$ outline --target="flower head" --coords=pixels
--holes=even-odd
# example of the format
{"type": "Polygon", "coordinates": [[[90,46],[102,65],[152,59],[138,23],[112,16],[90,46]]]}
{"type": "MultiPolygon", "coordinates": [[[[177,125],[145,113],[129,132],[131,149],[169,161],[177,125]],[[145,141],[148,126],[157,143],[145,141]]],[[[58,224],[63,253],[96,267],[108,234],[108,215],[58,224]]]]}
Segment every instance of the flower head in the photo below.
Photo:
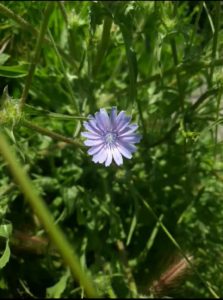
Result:
{"type": "Polygon", "coordinates": [[[126,112],[122,111],[117,115],[117,111],[116,107],[112,107],[111,111],[109,116],[105,109],[100,109],[100,111],[95,113],[95,116],[89,116],[89,120],[83,123],[84,126],[87,132],[82,132],[81,135],[88,139],[84,141],[85,145],[90,147],[88,154],[93,156],[92,162],[104,164],[106,167],[110,165],[113,159],[117,165],[123,165],[123,156],[129,159],[132,157],[132,153],[136,151],[136,147],[134,144],[140,142],[141,136],[135,132],[139,125],[134,124],[130,124],[131,118],[132,117],[126,116],[126,112]]]}

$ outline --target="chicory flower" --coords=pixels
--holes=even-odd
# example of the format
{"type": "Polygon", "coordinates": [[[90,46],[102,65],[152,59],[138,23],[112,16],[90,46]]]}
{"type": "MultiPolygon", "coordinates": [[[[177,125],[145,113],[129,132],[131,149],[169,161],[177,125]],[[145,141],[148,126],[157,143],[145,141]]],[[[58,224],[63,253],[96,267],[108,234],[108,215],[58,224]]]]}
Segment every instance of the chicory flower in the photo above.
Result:
{"type": "Polygon", "coordinates": [[[96,112],[94,116],[90,115],[89,120],[82,123],[87,131],[80,134],[84,137],[87,138],[84,142],[85,145],[89,147],[88,154],[93,156],[92,161],[98,163],[105,164],[106,167],[111,165],[113,159],[118,166],[123,164],[123,156],[128,159],[132,159],[132,153],[136,151],[136,146],[133,144],[139,143],[141,136],[137,133],[134,132],[138,129],[138,124],[130,124],[131,118],[122,110],[118,115],[116,107],[112,107],[110,114],[109,116],[107,112],[103,107],[99,112],[96,112]]]}

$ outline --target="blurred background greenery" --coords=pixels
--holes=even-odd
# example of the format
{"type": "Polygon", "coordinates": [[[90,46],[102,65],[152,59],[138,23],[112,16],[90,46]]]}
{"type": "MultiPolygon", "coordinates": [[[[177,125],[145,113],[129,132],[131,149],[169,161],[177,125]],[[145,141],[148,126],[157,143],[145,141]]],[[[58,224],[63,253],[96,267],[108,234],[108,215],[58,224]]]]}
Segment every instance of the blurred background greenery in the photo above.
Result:
{"type": "MultiPolygon", "coordinates": [[[[39,59],[35,62],[36,44],[41,26],[44,21],[47,2],[35,1],[0,1],[0,91],[2,95],[0,117],[1,131],[6,134],[39,193],[49,208],[56,222],[62,229],[78,255],[82,266],[91,274],[95,285],[101,295],[109,297],[171,297],[192,298],[222,296],[223,238],[223,207],[222,104],[223,81],[222,72],[223,61],[222,54],[223,46],[221,1],[60,1],[54,3],[45,36],[41,43],[39,59]],[[99,108],[117,106],[118,110],[126,110],[139,125],[139,130],[143,137],[134,156],[120,167],[113,165],[108,168],[93,163],[84,148],[53,139],[24,125],[17,114],[21,96],[27,83],[27,76],[33,62],[35,69],[22,117],[40,127],[80,142],[81,121],[67,117],[94,114],[99,108]],[[183,256],[187,257],[193,268],[185,260],[183,256]],[[10,105],[6,106],[5,97],[10,105]]],[[[6,162],[0,156],[0,297],[12,298],[17,297],[76,298],[85,296],[83,289],[74,280],[35,214],[9,173],[6,162]]]]}

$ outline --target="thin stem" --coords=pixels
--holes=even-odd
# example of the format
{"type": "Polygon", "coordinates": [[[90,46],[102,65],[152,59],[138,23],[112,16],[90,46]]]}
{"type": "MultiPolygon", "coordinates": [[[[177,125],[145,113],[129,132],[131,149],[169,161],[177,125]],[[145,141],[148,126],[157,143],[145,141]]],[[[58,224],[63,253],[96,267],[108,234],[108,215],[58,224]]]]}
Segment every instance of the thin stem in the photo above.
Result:
{"type": "Polygon", "coordinates": [[[68,18],[65,7],[64,8],[64,3],[60,1],[56,4],[58,4],[60,10],[65,21],[66,25],[68,25],[68,18]]]}
{"type": "Polygon", "coordinates": [[[191,37],[190,45],[189,46],[188,51],[190,51],[190,50],[193,45],[195,34],[197,32],[198,28],[199,21],[201,16],[201,14],[203,10],[203,5],[201,1],[199,4],[198,2],[199,8],[199,12],[197,14],[194,24],[193,31],[191,37]]]}
{"type": "Polygon", "coordinates": [[[52,112],[44,109],[40,109],[30,105],[26,104],[25,103],[24,111],[28,113],[27,114],[41,117],[49,117],[64,120],[72,120],[70,121],[79,120],[87,120],[88,118],[84,116],[75,116],[63,114],[57,113],[52,112]]]}
{"type": "Polygon", "coordinates": [[[175,124],[174,124],[166,134],[158,140],[148,145],[150,149],[151,148],[155,147],[163,143],[170,138],[175,131],[179,128],[179,122],[175,124]]]}
{"type": "Polygon", "coordinates": [[[87,43],[87,75],[89,83],[88,86],[87,100],[88,102],[90,111],[94,111],[96,108],[96,101],[94,93],[94,87],[93,68],[93,53],[92,49],[94,48],[93,37],[93,27],[90,20],[88,29],[89,31],[89,35],[87,43]]]}
{"type": "MultiPolygon", "coordinates": [[[[184,97],[182,89],[182,84],[179,72],[179,70],[176,70],[176,76],[177,80],[178,90],[180,101],[181,110],[183,113],[184,109],[184,97]]],[[[178,59],[177,52],[176,43],[174,38],[173,37],[170,41],[172,52],[174,63],[176,68],[178,65],[178,59]]]]}
{"type": "Polygon", "coordinates": [[[206,12],[210,25],[213,35],[215,31],[215,28],[210,14],[205,1],[203,1],[203,6],[206,12]]]}
{"type": "MultiPolygon", "coordinates": [[[[203,102],[211,96],[216,94],[218,91],[218,89],[211,89],[213,90],[209,90],[200,96],[196,102],[185,112],[184,116],[187,116],[188,114],[192,114],[203,102]]],[[[153,143],[149,144],[149,148],[151,148],[163,143],[164,142],[169,138],[170,138],[173,133],[179,128],[180,124],[179,120],[178,122],[171,127],[170,130],[168,130],[166,134],[158,140],[153,143]]],[[[219,120],[220,122],[220,119],[219,120]]]]}
{"type": "Polygon", "coordinates": [[[220,89],[214,88],[212,89],[211,89],[207,91],[199,97],[197,101],[193,104],[189,110],[190,113],[194,111],[207,99],[211,96],[212,96],[216,95],[219,90],[220,89]]]}
{"type": "Polygon", "coordinates": [[[134,53],[131,47],[131,44],[128,31],[127,30],[123,25],[120,25],[120,28],[124,42],[125,46],[127,61],[128,61],[129,73],[129,102],[130,102],[132,107],[130,108],[133,108],[137,97],[136,80],[137,82],[137,71],[133,61],[135,59],[134,53]]]}
{"type": "MultiPolygon", "coordinates": [[[[219,23],[220,19],[221,2],[219,1],[220,2],[216,2],[215,7],[216,13],[215,20],[215,24],[214,29],[215,27],[213,39],[212,52],[212,59],[214,60],[216,57],[217,48],[218,40],[219,27],[220,21],[219,23]]],[[[210,69],[210,77],[209,81],[211,86],[212,80],[214,69],[214,65],[212,65],[210,69]]]]}
{"type": "Polygon", "coordinates": [[[67,87],[68,90],[73,103],[78,114],[79,112],[80,114],[79,104],[76,97],[75,97],[72,86],[67,75],[67,72],[64,65],[61,57],[55,42],[53,37],[49,29],[48,28],[48,33],[53,46],[58,58],[61,65],[62,70],[64,75],[64,77],[67,87]]]}
{"type": "Polygon", "coordinates": [[[106,49],[107,51],[110,36],[110,32],[112,24],[112,20],[110,17],[106,16],[105,17],[103,27],[103,29],[101,41],[100,46],[99,44],[97,55],[95,59],[95,63],[94,64],[92,74],[93,72],[93,77],[94,75],[95,77],[99,70],[106,52],[106,49]]]}
{"type": "Polygon", "coordinates": [[[128,63],[129,71],[129,81],[130,79],[129,86],[129,99],[131,110],[133,110],[135,102],[136,102],[140,120],[142,125],[143,133],[144,137],[148,136],[147,135],[145,123],[143,117],[141,103],[137,98],[137,63],[135,54],[131,47],[129,38],[127,30],[124,26],[120,24],[120,30],[121,30],[125,46],[126,54],[128,63]]]}
{"type": "Polygon", "coordinates": [[[4,135],[0,132],[0,151],[5,160],[8,164],[8,166],[15,180],[18,184],[21,190],[25,197],[44,227],[51,239],[53,241],[61,255],[64,261],[69,267],[73,276],[80,284],[84,288],[86,293],[88,297],[98,297],[97,293],[93,285],[92,279],[87,275],[87,271],[83,271],[78,258],[74,251],[73,247],[70,245],[60,228],[56,225],[52,216],[45,203],[42,198],[38,195],[32,182],[30,179],[14,153],[12,148],[9,144],[4,135]]]}
{"type": "Polygon", "coordinates": [[[64,142],[72,145],[76,147],[83,147],[83,145],[79,142],[72,139],[59,134],[48,130],[48,129],[41,127],[28,121],[23,119],[22,121],[21,119],[21,124],[30,129],[35,130],[35,131],[47,136],[51,137],[51,138],[59,141],[63,141],[64,142]]]}
{"type": "Polygon", "coordinates": [[[221,89],[218,94],[217,99],[216,117],[216,121],[215,134],[215,159],[217,159],[217,150],[218,134],[218,126],[220,118],[220,108],[222,93],[222,89],[221,89]]]}
{"type": "MultiPolygon", "coordinates": [[[[52,35],[49,29],[48,28],[48,33],[50,37],[51,42],[53,46],[58,58],[61,65],[65,80],[70,96],[75,108],[78,114],[79,112],[80,114],[80,107],[76,97],[75,97],[72,86],[67,75],[67,71],[66,70],[62,59],[58,48],[52,35]]],[[[62,11],[63,16],[65,19],[65,20],[67,24],[68,20],[66,12],[64,7],[61,2],[61,4],[59,4],[62,11]]],[[[75,131],[78,134],[81,127],[81,125],[80,121],[78,121],[75,131]]]]}
{"type": "Polygon", "coordinates": [[[37,30],[30,24],[20,16],[2,4],[0,4],[0,13],[13,20],[19,25],[23,28],[27,30],[32,32],[33,34],[38,35],[38,30],[37,30]]]}
{"type": "Polygon", "coordinates": [[[30,65],[29,71],[25,85],[20,102],[20,110],[22,110],[27,98],[30,86],[31,86],[32,79],[35,71],[36,65],[38,61],[43,40],[45,33],[47,29],[47,25],[52,11],[54,6],[54,2],[49,2],[45,10],[43,22],[42,22],[39,34],[35,48],[34,52],[34,56],[32,61],[30,65]]]}
{"type": "Polygon", "coordinates": [[[121,240],[117,240],[116,244],[120,254],[122,262],[123,262],[124,269],[128,283],[130,291],[131,292],[133,297],[137,297],[138,293],[137,291],[137,287],[135,281],[130,267],[128,261],[127,255],[124,244],[123,243],[121,240]]]}

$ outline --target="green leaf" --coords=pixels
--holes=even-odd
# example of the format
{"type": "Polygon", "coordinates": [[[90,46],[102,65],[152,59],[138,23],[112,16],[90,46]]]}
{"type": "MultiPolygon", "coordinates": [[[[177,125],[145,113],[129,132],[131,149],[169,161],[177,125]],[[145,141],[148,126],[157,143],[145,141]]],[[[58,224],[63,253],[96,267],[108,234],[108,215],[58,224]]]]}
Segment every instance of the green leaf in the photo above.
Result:
{"type": "Polygon", "coordinates": [[[2,95],[0,99],[0,109],[2,109],[4,105],[4,103],[11,100],[11,96],[10,98],[8,91],[8,86],[5,86],[4,90],[3,91],[2,95]]]}
{"type": "Polygon", "coordinates": [[[8,263],[10,256],[9,240],[7,238],[6,245],[4,252],[1,257],[0,260],[0,269],[4,268],[7,263],[8,263]]]}
{"type": "Polygon", "coordinates": [[[2,224],[0,227],[0,237],[2,237],[8,239],[10,236],[12,232],[12,225],[10,224],[2,224]]]}
{"type": "Polygon", "coordinates": [[[126,245],[128,246],[130,244],[132,237],[133,234],[137,224],[137,216],[135,213],[134,216],[133,216],[129,232],[127,239],[126,245]]]}
{"type": "Polygon", "coordinates": [[[60,298],[66,287],[67,283],[67,281],[70,275],[70,271],[68,269],[66,272],[54,286],[47,288],[47,297],[50,298],[60,298]]]}
{"type": "Polygon", "coordinates": [[[30,116],[49,117],[62,120],[72,120],[70,121],[77,120],[87,120],[87,117],[81,116],[76,116],[61,114],[52,112],[44,109],[38,108],[35,107],[28,104],[25,104],[24,111],[30,116]]]}
{"type": "Polygon", "coordinates": [[[28,73],[28,64],[23,64],[25,65],[6,66],[0,66],[0,76],[4,77],[13,78],[17,78],[26,76],[28,73]]]}
{"type": "Polygon", "coordinates": [[[12,225],[10,224],[4,224],[0,226],[0,237],[6,238],[6,244],[5,249],[1,257],[0,258],[0,269],[4,268],[7,263],[8,263],[10,256],[9,239],[10,234],[11,236],[12,230],[12,225]]]}
{"type": "Polygon", "coordinates": [[[8,59],[10,56],[10,55],[4,53],[0,53],[0,65],[4,65],[4,64],[8,59]]]}

